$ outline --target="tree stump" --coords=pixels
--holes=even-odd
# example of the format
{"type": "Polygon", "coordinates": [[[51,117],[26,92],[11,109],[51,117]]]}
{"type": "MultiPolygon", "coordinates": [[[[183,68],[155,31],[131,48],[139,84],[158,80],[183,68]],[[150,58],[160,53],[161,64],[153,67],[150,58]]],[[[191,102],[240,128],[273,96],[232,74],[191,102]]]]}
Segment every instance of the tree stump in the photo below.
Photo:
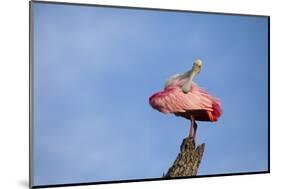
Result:
{"type": "Polygon", "coordinates": [[[163,178],[170,178],[181,177],[196,176],[201,160],[203,156],[205,145],[205,143],[202,144],[196,147],[193,138],[189,137],[188,137],[183,140],[183,141],[180,147],[180,152],[177,157],[173,164],[169,169],[167,173],[168,174],[163,174],[163,178]]]}

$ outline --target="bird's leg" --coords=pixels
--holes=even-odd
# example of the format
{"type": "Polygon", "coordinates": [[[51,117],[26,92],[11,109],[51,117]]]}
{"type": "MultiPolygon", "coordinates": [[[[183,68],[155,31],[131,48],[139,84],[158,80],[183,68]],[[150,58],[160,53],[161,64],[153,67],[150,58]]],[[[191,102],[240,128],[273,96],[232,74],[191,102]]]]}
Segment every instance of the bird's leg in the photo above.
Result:
{"type": "Polygon", "coordinates": [[[191,120],[191,122],[189,132],[189,133],[188,137],[191,138],[192,136],[193,128],[193,124],[191,120]]]}
{"type": "Polygon", "coordinates": [[[190,119],[191,123],[189,133],[189,138],[194,137],[194,121],[195,123],[193,115],[190,115],[190,119]]]}
{"type": "Polygon", "coordinates": [[[194,120],[194,135],[193,133],[194,140],[194,144],[196,140],[196,134],[197,128],[197,124],[194,120]]]}

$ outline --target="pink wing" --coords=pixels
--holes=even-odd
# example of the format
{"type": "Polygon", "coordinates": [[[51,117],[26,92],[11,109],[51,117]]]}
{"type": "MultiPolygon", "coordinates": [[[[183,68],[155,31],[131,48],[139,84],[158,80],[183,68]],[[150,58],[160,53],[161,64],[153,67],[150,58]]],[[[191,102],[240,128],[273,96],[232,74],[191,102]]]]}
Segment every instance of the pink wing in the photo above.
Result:
{"type": "Polygon", "coordinates": [[[212,106],[213,108],[214,101],[219,101],[213,97],[212,97],[206,93],[203,89],[199,88],[195,83],[192,83],[191,88],[191,89],[187,94],[183,93],[181,88],[177,86],[172,86],[167,88],[163,91],[156,94],[150,97],[150,103],[152,107],[164,113],[172,113],[189,111],[194,110],[200,110],[213,111],[212,106]]]}

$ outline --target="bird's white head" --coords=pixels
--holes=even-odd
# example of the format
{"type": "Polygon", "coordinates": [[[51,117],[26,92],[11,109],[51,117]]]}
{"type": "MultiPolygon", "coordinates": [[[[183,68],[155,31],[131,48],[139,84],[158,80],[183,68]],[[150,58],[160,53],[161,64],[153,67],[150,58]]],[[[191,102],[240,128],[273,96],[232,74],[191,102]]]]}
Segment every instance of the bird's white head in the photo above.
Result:
{"type": "Polygon", "coordinates": [[[200,72],[202,65],[202,61],[200,59],[196,59],[193,65],[192,70],[194,72],[197,74],[200,72]]]}

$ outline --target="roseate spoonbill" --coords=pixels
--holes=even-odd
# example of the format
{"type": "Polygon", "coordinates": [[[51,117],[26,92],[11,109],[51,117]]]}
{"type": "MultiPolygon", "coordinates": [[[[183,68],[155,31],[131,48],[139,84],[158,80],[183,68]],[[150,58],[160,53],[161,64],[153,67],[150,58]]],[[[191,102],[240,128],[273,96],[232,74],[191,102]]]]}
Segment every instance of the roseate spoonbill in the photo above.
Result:
{"type": "Polygon", "coordinates": [[[202,65],[202,61],[198,58],[194,63],[192,69],[182,74],[177,74],[170,77],[167,81],[164,90],[154,94],[149,98],[149,102],[152,107],[157,110],[165,114],[169,113],[173,113],[177,116],[180,116],[190,120],[191,122],[189,133],[189,137],[193,137],[194,143],[196,135],[197,124],[194,120],[216,122],[223,112],[221,107],[220,100],[210,95],[205,91],[199,87],[192,81],[195,76],[200,72],[202,65]]]}

